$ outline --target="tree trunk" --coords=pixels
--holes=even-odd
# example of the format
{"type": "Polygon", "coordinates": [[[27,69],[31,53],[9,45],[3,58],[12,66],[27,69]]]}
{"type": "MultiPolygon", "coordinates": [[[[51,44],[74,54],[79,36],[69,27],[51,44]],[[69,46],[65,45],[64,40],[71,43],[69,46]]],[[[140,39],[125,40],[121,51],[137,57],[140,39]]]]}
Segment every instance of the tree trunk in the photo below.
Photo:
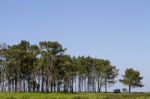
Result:
{"type": "Polygon", "coordinates": [[[98,76],[98,90],[99,94],[101,92],[100,85],[100,81],[99,80],[100,80],[98,76]]]}
{"type": "Polygon", "coordinates": [[[48,94],[49,90],[49,77],[47,75],[46,84],[46,91],[48,94]]]}
{"type": "Polygon", "coordinates": [[[129,83],[129,93],[131,93],[131,85],[129,83]]]}
{"type": "Polygon", "coordinates": [[[24,78],[23,83],[23,91],[25,92],[26,91],[25,80],[24,78]]]}
{"type": "Polygon", "coordinates": [[[15,92],[17,92],[17,84],[18,80],[17,82],[17,77],[15,75],[15,92]]]}
{"type": "Polygon", "coordinates": [[[102,81],[102,77],[99,76],[98,79],[98,92],[101,92],[102,87],[103,83],[102,81]]]}
{"type": "Polygon", "coordinates": [[[28,86],[28,92],[31,92],[31,88],[30,79],[28,76],[27,80],[28,86]]]}
{"type": "Polygon", "coordinates": [[[57,92],[56,88],[57,88],[56,80],[54,79],[53,78],[54,84],[54,92],[57,92]]]}
{"type": "Polygon", "coordinates": [[[79,77],[78,89],[78,92],[81,92],[81,77],[79,77]]]}
{"type": "Polygon", "coordinates": [[[105,78],[105,93],[107,93],[107,80],[105,78]]]}
{"type": "Polygon", "coordinates": [[[42,66],[41,74],[42,78],[41,80],[42,80],[41,88],[41,92],[44,92],[44,69],[43,71],[44,67],[42,66]]]}
{"type": "Polygon", "coordinates": [[[73,82],[74,80],[72,76],[71,81],[70,88],[70,92],[73,93],[73,82]]]}

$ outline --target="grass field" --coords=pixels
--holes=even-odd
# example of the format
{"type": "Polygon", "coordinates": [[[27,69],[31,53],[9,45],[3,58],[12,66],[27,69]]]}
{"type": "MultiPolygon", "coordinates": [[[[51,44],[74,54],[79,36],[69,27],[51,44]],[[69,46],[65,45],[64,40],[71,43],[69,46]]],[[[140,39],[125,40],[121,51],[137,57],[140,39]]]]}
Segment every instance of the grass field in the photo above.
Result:
{"type": "Polygon", "coordinates": [[[74,94],[68,93],[70,94],[60,93],[0,93],[0,99],[150,99],[150,94],[145,94],[147,93],[143,94],[120,94],[106,93],[108,94],[102,93],[78,93],[74,94]]]}

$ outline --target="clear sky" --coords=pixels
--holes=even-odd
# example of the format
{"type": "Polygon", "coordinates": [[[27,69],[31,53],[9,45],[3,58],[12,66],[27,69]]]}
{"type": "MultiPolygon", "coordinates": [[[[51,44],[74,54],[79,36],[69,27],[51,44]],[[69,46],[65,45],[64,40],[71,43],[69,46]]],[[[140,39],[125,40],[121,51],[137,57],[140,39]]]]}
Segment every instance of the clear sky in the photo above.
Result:
{"type": "MultiPolygon", "coordinates": [[[[0,43],[4,42],[8,44],[13,44],[18,43],[22,40],[26,40],[31,42],[35,44],[40,41],[47,40],[57,41],[61,43],[64,47],[68,49],[67,53],[77,56],[80,55],[89,55],[95,57],[101,58],[108,59],[115,65],[120,69],[120,75],[122,75],[125,69],[132,67],[135,69],[139,70],[144,77],[143,81],[146,86],[140,89],[134,89],[137,91],[150,91],[150,36],[150,0],[0,0],[0,43]]],[[[120,88],[125,87],[117,83],[114,87],[120,88]]]]}

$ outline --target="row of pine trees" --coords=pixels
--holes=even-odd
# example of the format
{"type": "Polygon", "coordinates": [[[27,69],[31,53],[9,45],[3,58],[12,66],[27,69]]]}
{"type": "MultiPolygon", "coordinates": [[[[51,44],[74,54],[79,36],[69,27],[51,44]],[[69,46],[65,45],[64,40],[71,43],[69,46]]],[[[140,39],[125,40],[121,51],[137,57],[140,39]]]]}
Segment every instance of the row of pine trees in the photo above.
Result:
{"type": "Polygon", "coordinates": [[[66,48],[63,48],[61,44],[57,42],[53,41],[42,41],[38,43],[40,44],[30,44],[30,42],[23,40],[18,44],[12,45],[0,44],[0,91],[19,92],[101,92],[103,87],[106,93],[107,89],[117,81],[115,79],[118,75],[118,69],[114,66],[110,64],[112,63],[108,60],[95,58],[88,56],[89,57],[82,56],[76,57],[72,57],[69,55],[65,54],[66,48]]]}

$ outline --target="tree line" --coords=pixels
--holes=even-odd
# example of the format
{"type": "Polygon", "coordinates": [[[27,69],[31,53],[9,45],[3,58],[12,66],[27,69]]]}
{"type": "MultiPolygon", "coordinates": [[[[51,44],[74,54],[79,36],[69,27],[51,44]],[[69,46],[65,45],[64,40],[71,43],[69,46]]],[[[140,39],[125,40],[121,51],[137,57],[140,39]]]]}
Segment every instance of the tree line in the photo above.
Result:
{"type": "MultiPolygon", "coordinates": [[[[103,87],[104,88],[106,93],[109,86],[111,86],[116,83],[116,77],[120,74],[118,73],[119,69],[116,66],[112,65],[110,61],[108,60],[90,57],[91,56],[85,57],[86,56],[70,57],[72,56],[66,54],[65,52],[67,49],[63,47],[60,43],[53,41],[42,41],[38,43],[40,44],[30,44],[30,42],[23,40],[18,44],[11,45],[1,44],[0,45],[0,91],[19,92],[101,92],[103,87]]],[[[139,72],[132,69],[127,69],[123,78],[123,79],[119,81],[129,86],[129,90],[133,87],[141,87],[143,86],[141,82],[142,78],[139,72]]]]}

